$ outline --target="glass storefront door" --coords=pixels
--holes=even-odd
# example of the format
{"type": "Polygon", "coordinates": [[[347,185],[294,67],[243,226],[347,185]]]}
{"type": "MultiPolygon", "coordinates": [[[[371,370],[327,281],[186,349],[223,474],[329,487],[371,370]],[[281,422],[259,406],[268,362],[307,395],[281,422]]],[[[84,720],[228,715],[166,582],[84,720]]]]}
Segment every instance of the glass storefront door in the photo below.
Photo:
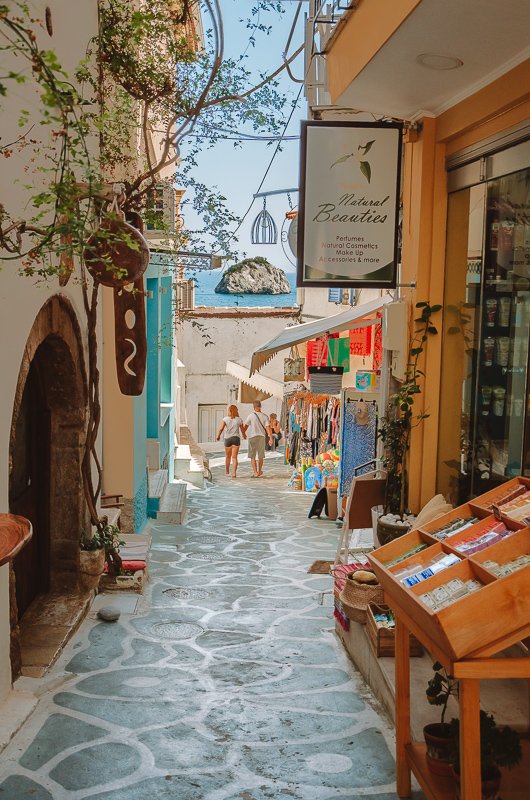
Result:
{"type": "Polygon", "coordinates": [[[530,475],[530,431],[526,431],[528,348],[530,328],[530,169],[526,169],[449,194],[444,309],[439,448],[438,453],[438,489],[454,503],[461,503],[518,474],[530,475]]]}

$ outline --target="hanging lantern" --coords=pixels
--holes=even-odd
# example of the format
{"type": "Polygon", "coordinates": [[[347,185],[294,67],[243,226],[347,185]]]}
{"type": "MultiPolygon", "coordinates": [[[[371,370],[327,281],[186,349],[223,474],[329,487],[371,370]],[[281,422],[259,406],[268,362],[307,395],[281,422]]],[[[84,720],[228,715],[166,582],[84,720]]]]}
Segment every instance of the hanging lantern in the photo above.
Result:
{"type": "Polygon", "coordinates": [[[278,239],[278,234],[277,227],[272,217],[266,208],[266,199],[263,200],[263,208],[256,218],[252,226],[251,233],[251,243],[257,245],[276,244],[278,239]]]}

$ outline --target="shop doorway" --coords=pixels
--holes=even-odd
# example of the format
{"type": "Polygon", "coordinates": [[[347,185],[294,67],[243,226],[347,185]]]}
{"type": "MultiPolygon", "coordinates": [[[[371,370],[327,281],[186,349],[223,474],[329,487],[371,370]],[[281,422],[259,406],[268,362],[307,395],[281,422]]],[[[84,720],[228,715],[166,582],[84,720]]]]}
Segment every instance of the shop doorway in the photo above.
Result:
{"type": "Polygon", "coordinates": [[[12,416],[9,457],[9,511],[29,518],[33,527],[33,538],[13,561],[10,588],[11,656],[13,678],[24,668],[24,647],[31,648],[33,632],[38,636],[35,625],[49,623],[58,606],[78,603],[79,542],[82,531],[86,530],[86,511],[81,480],[87,391],[80,329],[69,299],[55,294],[43,307],[37,316],[27,341],[20,369],[12,416]]]}
{"type": "Polygon", "coordinates": [[[526,411],[530,406],[529,382],[530,300],[530,168],[502,173],[502,169],[512,169],[518,162],[508,160],[509,151],[491,157],[486,174],[492,178],[449,193],[446,254],[437,490],[457,505],[494,488],[516,475],[530,476],[530,428],[526,411]],[[496,164],[501,174],[495,175],[496,164]]]}
{"type": "Polygon", "coordinates": [[[13,564],[15,575],[17,613],[19,620],[37,595],[48,592],[50,581],[50,515],[49,500],[51,447],[50,434],[50,415],[42,382],[43,357],[39,348],[29,370],[16,423],[9,502],[11,512],[28,518],[33,525],[33,536],[29,543],[16,557],[13,564]]]}

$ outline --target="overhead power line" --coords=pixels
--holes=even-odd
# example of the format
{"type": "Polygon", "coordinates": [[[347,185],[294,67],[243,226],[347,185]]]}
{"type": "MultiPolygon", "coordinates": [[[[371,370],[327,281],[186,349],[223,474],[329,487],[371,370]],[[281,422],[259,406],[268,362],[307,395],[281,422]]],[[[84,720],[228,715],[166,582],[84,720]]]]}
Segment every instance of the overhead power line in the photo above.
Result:
{"type": "Polygon", "coordinates": [[[249,213],[255,201],[255,195],[260,192],[280,148],[283,138],[292,118],[303,90],[303,85],[301,85],[297,96],[292,106],[291,112],[285,124],[284,128],[277,145],[267,167],[260,183],[249,205],[239,223],[227,241],[231,241],[236,235],[249,213]]]}

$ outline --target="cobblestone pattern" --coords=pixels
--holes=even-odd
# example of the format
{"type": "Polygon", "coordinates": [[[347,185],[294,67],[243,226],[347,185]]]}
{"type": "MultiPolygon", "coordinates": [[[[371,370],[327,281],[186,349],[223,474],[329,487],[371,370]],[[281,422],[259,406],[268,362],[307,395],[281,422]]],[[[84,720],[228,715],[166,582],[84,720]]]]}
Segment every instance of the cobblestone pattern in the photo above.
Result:
{"type": "Polygon", "coordinates": [[[318,593],[330,588],[330,578],[305,572],[313,560],[333,555],[339,531],[329,520],[307,520],[309,497],[286,491],[286,471],[266,461],[267,477],[251,480],[245,461],[238,481],[220,479],[210,490],[191,492],[186,526],[150,525],[153,536],[149,583],[138,615],[124,614],[116,624],[87,619],[42,688],[39,707],[3,754],[0,770],[0,800],[232,800],[368,798],[375,800],[395,800],[392,734],[334,636],[330,594],[322,607],[318,593]],[[198,599],[193,591],[172,593],[167,589],[200,589],[198,599]],[[216,560],[203,560],[206,554],[216,555],[216,560]]]}

